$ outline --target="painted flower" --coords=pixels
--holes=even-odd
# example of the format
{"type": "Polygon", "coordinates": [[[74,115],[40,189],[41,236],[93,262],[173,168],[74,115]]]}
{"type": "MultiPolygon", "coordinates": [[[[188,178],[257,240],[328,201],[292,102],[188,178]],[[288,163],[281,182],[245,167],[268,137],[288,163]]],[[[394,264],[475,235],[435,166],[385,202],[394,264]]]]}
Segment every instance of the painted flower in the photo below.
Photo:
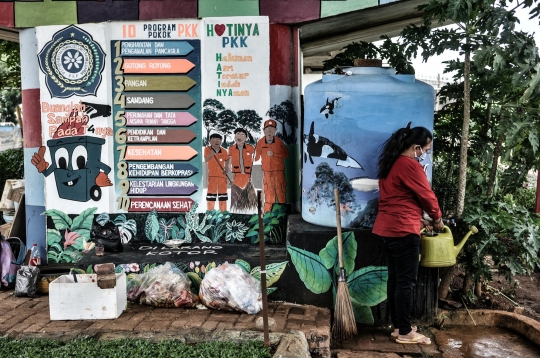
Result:
{"type": "Polygon", "coordinates": [[[341,215],[344,216],[349,212],[353,213],[353,209],[350,204],[352,203],[347,203],[345,204],[340,204],[341,211],[341,215]]]}
{"type": "Polygon", "coordinates": [[[72,66],[75,66],[75,68],[79,69],[79,65],[82,64],[82,57],[81,55],[77,50],[73,56],[71,52],[67,51],[65,56],[64,57],[64,65],[68,64],[67,65],[67,69],[70,70],[72,66]]]}
{"type": "Polygon", "coordinates": [[[201,271],[202,273],[206,273],[206,269],[205,265],[202,265],[201,267],[201,271]]]}
{"type": "Polygon", "coordinates": [[[195,266],[193,262],[190,262],[189,265],[190,269],[193,270],[195,266]]]}
{"type": "Polygon", "coordinates": [[[140,268],[138,264],[136,263],[131,263],[129,266],[130,273],[131,272],[135,272],[135,273],[140,271],[140,268]]]}
{"type": "Polygon", "coordinates": [[[70,232],[69,233],[67,229],[66,228],[65,235],[64,250],[69,246],[75,244],[76,240],[80,237],[79,233],[75,232],[76,231],[70,232]]]}
{"type": "Polygon", "coordinates": [[[121,266],[125,273],[129,273],[130,271],[130,265],[128,264],[122,264],[119,266],[121,266]]]}
{"type": "Polygon", "coordinates": [[[195,261],[195,265],[198,266],[200,265],[200,261],[195,261]]]}
{"type": "Polygon", "coordinates": [[[95,243],[93,242],[87,242],[83,236],[83,252],[86,253],[87,253],[95,247],[95,243]]]}

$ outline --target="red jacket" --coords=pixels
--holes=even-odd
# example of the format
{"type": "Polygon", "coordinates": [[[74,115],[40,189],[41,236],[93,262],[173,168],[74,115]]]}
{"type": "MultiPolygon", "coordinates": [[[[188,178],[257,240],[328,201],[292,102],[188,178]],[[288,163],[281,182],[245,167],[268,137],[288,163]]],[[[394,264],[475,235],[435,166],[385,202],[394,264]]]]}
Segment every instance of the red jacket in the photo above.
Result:
{"type": "Polygon", "coordinates": [[[434,220],[438,220],[442,215],[437,199],[431,188],[426,176],[421,165],[415,160],[409,157],[400,155],[392,167],[387,177],[379,180],[379,184],[380,196],[378,206],[378,213],[372,231],[377,235],[389,237],[401,237],[411,234],[419,234],[421,227],[421,221],[423,210],[434,220]]]}

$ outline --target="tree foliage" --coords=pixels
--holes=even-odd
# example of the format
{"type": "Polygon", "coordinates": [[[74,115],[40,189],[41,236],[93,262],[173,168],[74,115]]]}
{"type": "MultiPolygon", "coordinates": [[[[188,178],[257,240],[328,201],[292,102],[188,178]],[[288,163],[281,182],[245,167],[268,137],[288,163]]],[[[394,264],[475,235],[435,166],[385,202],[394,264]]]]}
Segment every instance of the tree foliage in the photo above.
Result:
{"type": "Polygon", "coordinates": [[[12,123],[17,124],[16,107],[22,103],[21,92],[17,89],[11,89],[9,90],[4,90],[0,91],[0,120],[3,121],[12,123]]]}
{"type": "Polygon", "coordinates": [[[0,89],[21,89],[20,54],[19,44],[17,43],[4,40],[0,40],[0,89]]]}

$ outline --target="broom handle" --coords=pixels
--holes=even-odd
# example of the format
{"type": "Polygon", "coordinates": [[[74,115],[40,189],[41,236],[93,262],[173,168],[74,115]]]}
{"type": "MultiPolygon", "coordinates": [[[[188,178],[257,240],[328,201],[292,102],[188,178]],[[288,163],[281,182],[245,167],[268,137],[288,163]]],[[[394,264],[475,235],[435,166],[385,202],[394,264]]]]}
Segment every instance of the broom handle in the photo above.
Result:
{"type": "Polygon", "coordinates": [[[344,267],[343,258],[343,253],[342,255],[343,249],[342,237],[341,224],[340,204],[339,197],[339,191],[336,187],[334,190],[335,203],[336,207],[336,225],[337,229],[338,247],[338,252],[340,269],[344,267]]]}

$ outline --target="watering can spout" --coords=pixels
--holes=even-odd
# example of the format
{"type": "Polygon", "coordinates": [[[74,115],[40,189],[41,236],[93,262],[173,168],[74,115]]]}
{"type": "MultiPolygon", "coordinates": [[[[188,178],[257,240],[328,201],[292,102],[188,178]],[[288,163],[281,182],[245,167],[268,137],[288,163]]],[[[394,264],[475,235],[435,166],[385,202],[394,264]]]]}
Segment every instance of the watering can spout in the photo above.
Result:
{"type": "Polygon", "coordinates": [[[455,256],[457,257],[457,256],[466,242],[470,236],[470,235],[478,233],[478,229],[474,226],[471,226],[469,232],[466,234],[458,245],[454,247],[455,256]]]}

